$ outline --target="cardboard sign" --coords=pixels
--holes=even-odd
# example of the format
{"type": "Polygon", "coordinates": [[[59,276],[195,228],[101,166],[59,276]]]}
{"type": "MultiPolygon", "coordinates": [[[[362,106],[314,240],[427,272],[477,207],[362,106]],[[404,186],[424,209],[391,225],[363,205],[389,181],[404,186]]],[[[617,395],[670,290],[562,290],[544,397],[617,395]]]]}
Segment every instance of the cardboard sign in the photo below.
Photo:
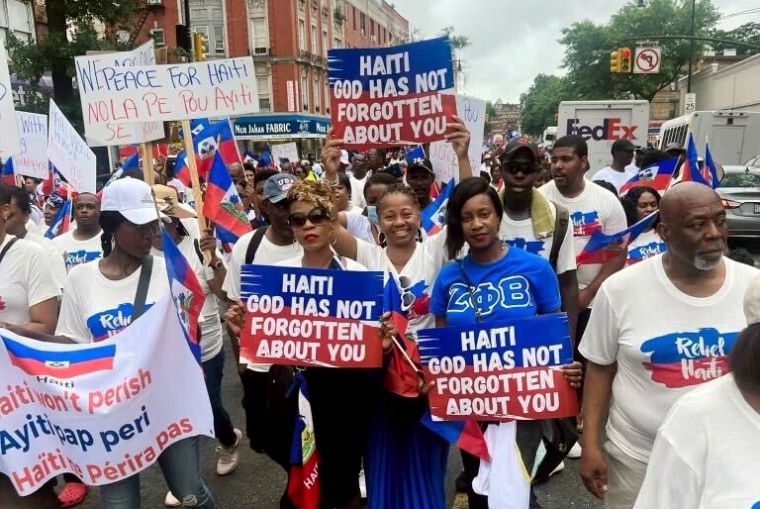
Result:
{"type": "Polygon", "coordinates": [[[52,98],[49,103],[48,154],[49,160],[58,170],[70,185],[78,192],[96,192],[96,156],[57,106],[52,98]]]}
{"type": "Polygon", "coordinates": [[[454,76],[451,58],[451,47],[448,36],[426,41],[386,48],[333,49],[328,51],[332,124],[337,138],[343,138],[345,148],[359,149],[397,145],[403,142],[420,144],[443,140],[448,120],[456,111],[454,95],[440,93],[453,90],[454,76]]]}
{"type": "Polygon", "coordinates": [[[300,160],[296,143],[283,143],[285,144],[271,145],[271,152],[273,160],[276,164],[280,164],[282,159],[287,159],[289,162],[294,163],[300,160]]]}
{"type": "Polygon", "coordinates": [[[48,178],[48,119],[46,115],[16,111],[17,128],[20,135],[20,152],[12,156],[15,174],[44,179],[48,178]]]}
{"type": "Polygon", "coordinates": [[[576,391],[564,377],[560,367],[572,363],[573,353],[566,314],[556,314],[506,322],[429,329],[418,332],[418,340],[426,380],[436,382],[428,396],[433,418],[445,420],[479,420],[496,421],[549,419],[576,416],[578,411],[576,391]]]}
{"type": "Polygon", "coordinates": [[[57,344],[27,339],[0,329],[0,440],[0,472],[7,475],[21,496],[35,492],[50,479],[67,472],[75,474],[90,486],[109,484],[133,476],[153,464],[167,447],[182,439],[200,435],[213,436],[213,417],[201,369],[187,346],[172,299],[168,293],[140,318],[118,334],[99,343],[76,344],[57,344]]]}
{"type": "MultiPolygon", "coordinates": [[[[133,123],[125,124],[114,122],[110,122],[103,124],[94,124],[85,119],[85,138],[89,146],[102,146],[136,144],[162,139],[164,135],[164,127],[162,122],[133,123]]],[[[93,52],[82,58],[82,62],[87,62],[87,67],[93,69],[93,73],[102,72],[106,68],[132,67],[152,65],[156,64],[156,53],[152,39],[132,51],[116,52],[93,52]]]]}
{"type": "MultiPolygon", "coordinates": [[[[461,95],[456,95],[457,110],[458,116],[462,118],[471,136],[468,153],[468,157],[474,176],[480,176],[481,157],[483,149],[486,108],[486,101],[461,95]]],[[[445,142],[435,142],[430,145],[429,154],[436,176],[436,182],[447,182],[453,178],[458,183],[459,175],[458,159],[451,145],[445,142]]]]}
{"type": "Polygon", "coordinates": [[[98,125],[113,123],[124,123],[187,120],[203,117],[225,117],[259,112],[258,94],[252,57],[233,58],[183,64],[129,67],[96,65],[90,57],[76,57],[77,75],[85,124],[98,125]]]}
{"type": "Polygon", "coordinates": [[[6,51],[4,47],[0,49],[0,123],[3,127],[3,132],[0,138],[0,158],[3,162],[10,157],[21,152],[20,136],[16,126],[15,111],[6,51]]]}
{"type": "Polygon", "coordinates": [[[241,284],[241,298],[246,306],[246,322],[240,338],[241,348],[241,362],[323,367],[376,368],[382,367],[382,345],[379,336],[379,322],[383,306],[383,274],[379,272],[365,272],[248,265],[242,267],[241,284]]]}

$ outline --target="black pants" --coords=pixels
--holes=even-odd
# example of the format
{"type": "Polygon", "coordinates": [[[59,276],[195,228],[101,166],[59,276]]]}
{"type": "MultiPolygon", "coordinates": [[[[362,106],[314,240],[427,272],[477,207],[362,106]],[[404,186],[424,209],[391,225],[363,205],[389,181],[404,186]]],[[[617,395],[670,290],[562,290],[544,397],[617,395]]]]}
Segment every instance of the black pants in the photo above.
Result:
{"type": "Polygon", "coordinates": [[[577,389],[577,393],[579,404],[582,402],[584,382],[585,382],[585,376],[587,360],[580,353],[578,348],[589,321],[591,309],[587,308],[579,311],[576,332],[576,342],[574,348],[574,360],[581,362],[583,369],[583,379],[581,382],[581,386],[577,389]]]}

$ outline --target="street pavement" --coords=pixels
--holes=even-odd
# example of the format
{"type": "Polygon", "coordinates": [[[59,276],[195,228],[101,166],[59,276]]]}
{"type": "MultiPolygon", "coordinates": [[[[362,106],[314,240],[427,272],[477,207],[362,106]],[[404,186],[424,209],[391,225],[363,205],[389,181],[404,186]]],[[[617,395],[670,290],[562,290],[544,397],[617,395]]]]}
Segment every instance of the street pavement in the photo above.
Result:
{"type": "MultiPolygon", "coordinates": [[[[203,439],[203,455],[202,466],[205,478],[213,494],[218,509],[277,509],[279,499],[284,489],[286,478],[283,470],[267,458],[252,451],[247,445],[247,439],[240,449],[240,464],[233,474],[223,477],[217,476],[215,472],[216,456],[215,451],[216,443],[210,439],[203,439]]],[[[566,469],[536,489],[543,509],[591,509],[602,508],[603,504],[596,500],[583,488],[578,473],[578,460],[566,460],[566,469]]],[[[223,384],[223,397],[225,405],[237,427],[244,430],[244,416],[240,402],[242,391],[232,358],[228,340],[226,345],[227,359],[223,384]]],[[[160,471],[155,464],[141,474],[142,496],[142,507],[148,509],[162,509],[167,487],[160,471]]],[[[448,506],[457,509],[467,509],[466,497],[455,495],[454,490],[454,479],[462,469],[458,451],[454,449],[450,457],[447,487],[448,506]]],[[[85,503],[79,506],[84,509],[94,509],[100,507],[97,489],[91,489],[85,503]]]]}

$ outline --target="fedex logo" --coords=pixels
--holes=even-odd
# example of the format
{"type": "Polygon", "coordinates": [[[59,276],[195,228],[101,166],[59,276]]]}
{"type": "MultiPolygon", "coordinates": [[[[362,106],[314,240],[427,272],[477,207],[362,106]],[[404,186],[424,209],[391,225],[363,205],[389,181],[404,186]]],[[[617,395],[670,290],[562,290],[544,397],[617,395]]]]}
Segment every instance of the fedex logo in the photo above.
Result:
{"type": "Polygon", "coordinates": [[[596,140],[615,140],[619,139],[632,140],[637,140],[636,131],[639,127],[635,125],[624,125],[621,118],[606,118],[601,125],[594,126],[584,125],[580,125],[580,119],[568,119],[566,132],[571,135],[578,135],[587,140],[591,139],[596,140]]]}

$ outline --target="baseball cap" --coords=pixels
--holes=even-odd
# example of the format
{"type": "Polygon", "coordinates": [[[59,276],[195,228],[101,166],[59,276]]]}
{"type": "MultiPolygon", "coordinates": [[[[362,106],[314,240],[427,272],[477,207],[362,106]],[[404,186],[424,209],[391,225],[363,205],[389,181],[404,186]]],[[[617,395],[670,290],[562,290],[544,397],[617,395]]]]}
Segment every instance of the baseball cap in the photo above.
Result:
{"type": "Polygon", "coordinates": [[[263,190],[263,199],[273,203],[277,203],[287,198],[288,190],[298,181],[294,175],[285,173],[279,173],[272,176],[265,182],[263,190]]]}
{"type": "Polygon", "coordinates": [[[159,211],[168,216],[180,219],[194,218],[197,217],[194,211],[190,208],[179,202],[177,190],[171,187],[157,184],[152,187],[154,195],[159,211]]]}
{"type": "Polygon", "coordinates": [[[760,323],[760,277],[755,277],[749,284],[745,293],[743,303],[744,312],[748,326],[756,323],[760,323]]]}
{"type": "MultiPolygon", "coordinates": [[[[115,181],[103,189],[101,211],[117,211],[133,224],[140,225],[147,224],[157,219],[157,213],[151,187],[143,181],[131,177],[127,177],[115,181]]],[[[168,221],[167,217],[161,214],[161,220],[168,221]]]]}
{"type": "Polygon", "coordinates": [[[422,169],[434,175],[434,172],[432,162],[427,158],[417,158],[408,163],[407,169],[407,173],[417,169],[422,169]]]}
{"type": "Polygon", "coordinates": [[[614,142],[611,148],[611,151],[613,154],[617,152],[625,152],[634,151],[641,147],[635,146],[630,140],[620,139],[614,142]]]}
{"type": "Polygon", "coordinates": [[[540,157],[537,145],[524,136],[517,137],[509,141],[505,148],[501,158],[503,162],[507,162],[515,155],[519,152],[522,151],[528,150],[536,161],[540,160],[540,157]]]}

